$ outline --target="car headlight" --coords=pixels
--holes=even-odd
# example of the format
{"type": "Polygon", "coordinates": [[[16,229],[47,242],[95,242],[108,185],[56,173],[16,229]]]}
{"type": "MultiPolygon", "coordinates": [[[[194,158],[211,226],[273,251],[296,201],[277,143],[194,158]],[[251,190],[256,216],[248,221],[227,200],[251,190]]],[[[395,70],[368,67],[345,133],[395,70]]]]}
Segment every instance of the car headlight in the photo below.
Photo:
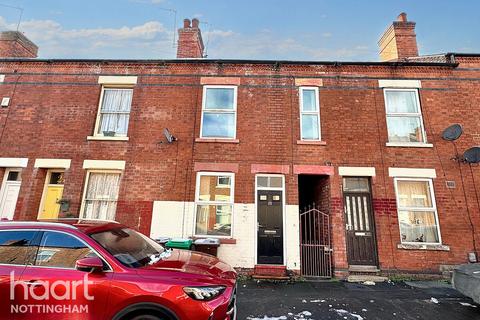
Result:
{"type": "Polygon", "coordinates": [[[223,293],[226,287],[222,286],[210,286],[206,287],[184,287],[183,289],[186,294],[190,297],[195,300],[199,300],[206,301],[211,300],[223,293]]]}

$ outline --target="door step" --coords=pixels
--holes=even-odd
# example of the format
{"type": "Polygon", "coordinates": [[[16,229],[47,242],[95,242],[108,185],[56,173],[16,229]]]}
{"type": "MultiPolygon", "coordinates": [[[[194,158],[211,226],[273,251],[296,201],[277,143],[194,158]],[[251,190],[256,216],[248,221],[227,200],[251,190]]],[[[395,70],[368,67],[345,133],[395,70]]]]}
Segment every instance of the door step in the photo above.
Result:
{"type": "Polygon", "coordinates": [[[291,278],[287,275],[287,273],[286,266],[272,265],[256,265],[254,268],[254,274],[253,272],[252,278],[257,279],[262,279],[283,280],[287,280],[291,278]]]}
{"type": "Polygon", "coordinates": [[[388,278],[386,277],[370,275],[350,275],[347,279],[348,282],[359,283],[363,283],[367,282],[369,283],[374,282],[372,283],[380,282],[384,282],[388,281],[388,278]]]}
{"type": "Polygon", "coordinates": [[[349,272],[358,273],[376,273],[380,272],[380,269],[377,268],[377,266],[365,265],[350,265],[349,268],[349,272]]]}

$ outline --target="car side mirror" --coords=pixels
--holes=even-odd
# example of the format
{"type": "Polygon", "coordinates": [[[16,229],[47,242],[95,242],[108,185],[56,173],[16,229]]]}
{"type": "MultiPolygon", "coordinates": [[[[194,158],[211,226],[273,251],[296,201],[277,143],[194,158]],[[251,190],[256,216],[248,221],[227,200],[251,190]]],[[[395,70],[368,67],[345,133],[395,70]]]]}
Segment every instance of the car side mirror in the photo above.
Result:
{"type": "Polygon", "coordinates": [[[97,257],[85,257],[87,258],[83,258],[76,261],[76,267],[75,265],[76,270],[80,271],[89,272],[93,272],[102,271],[103,267],[103,263],[101,259],[97,257]]]}

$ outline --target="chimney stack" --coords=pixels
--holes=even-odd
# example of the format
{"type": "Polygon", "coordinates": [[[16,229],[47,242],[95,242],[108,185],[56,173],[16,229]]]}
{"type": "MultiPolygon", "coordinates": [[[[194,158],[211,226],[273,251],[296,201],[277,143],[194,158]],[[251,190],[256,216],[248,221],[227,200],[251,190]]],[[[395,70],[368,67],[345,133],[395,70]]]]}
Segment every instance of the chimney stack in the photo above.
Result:
{"type": "Polygon", "coordinates": [[[378,43],[380,50],[380,57],[381,61],[393,61],[405,58],[418,56],[418,51],[415,30],[416,23],[407,20],[407,13],[401,13],[393,23],[393,24],[389,26],[380,39],[378,43]]]}
{"type": "Polygon", "coordinates": [[[38,53],[38,47],[31,41],[19,31],[5,31],[0,33],[0,58],[36,58],[38,53]]]}
{"type": "Polygon", "coordinates": [[[177,58],[204,58],[204,46],[201,34],[199,27],[199,20],[195,18],[191,21],[188,19],[184,19],[184,23],[183,28],[178,29],[178,37],[177,58]]]}

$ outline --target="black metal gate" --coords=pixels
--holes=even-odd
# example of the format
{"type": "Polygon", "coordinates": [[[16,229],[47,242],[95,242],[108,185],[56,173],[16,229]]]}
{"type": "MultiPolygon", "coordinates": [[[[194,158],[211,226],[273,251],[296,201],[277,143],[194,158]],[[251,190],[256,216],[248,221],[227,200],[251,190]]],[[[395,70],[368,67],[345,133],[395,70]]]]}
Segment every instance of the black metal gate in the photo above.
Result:
{"type": "Polygon", "coordinates": [[[301,272],[303,276],[315,278],[332,278],[332,255],[330,229],[329,215],[313,207],[311,208],[307,208],[302,212],[300,214],[300,244],[301,266],[301,272]]]}

